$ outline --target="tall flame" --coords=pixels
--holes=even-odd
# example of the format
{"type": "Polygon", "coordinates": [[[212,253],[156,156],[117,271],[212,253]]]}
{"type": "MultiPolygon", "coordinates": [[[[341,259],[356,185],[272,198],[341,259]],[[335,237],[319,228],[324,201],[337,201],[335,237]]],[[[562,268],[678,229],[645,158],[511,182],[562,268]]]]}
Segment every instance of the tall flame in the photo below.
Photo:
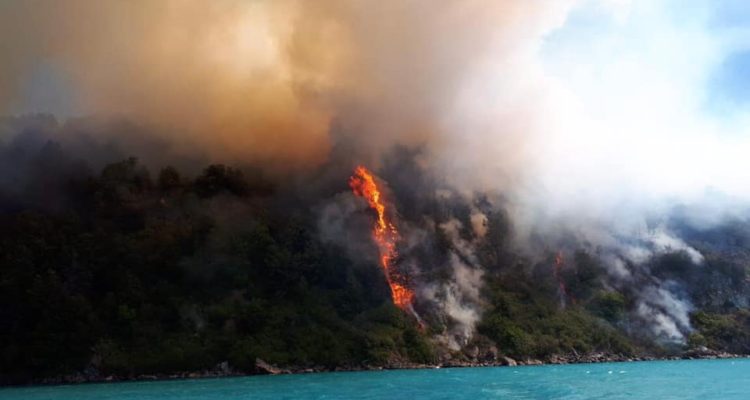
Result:
{"type": "Polygon", "coordinates": [[[383,201],[381,192],[372,173],[363,166],[357,166],[349,180],[349,184],[355,195],[365,198],[370,206],[377,214],[377,219],[373,231],[373,237],[378,246],[381,266],[391,290],[392,299],[395,305],[400,308],[414,313],[412,305],[414,294],[406,285],[405,278],[395,269],[393,264],[398,256],[396,244],[400,239],[399,232],[390,220],[386,212],[386,206],[383,201]]]}

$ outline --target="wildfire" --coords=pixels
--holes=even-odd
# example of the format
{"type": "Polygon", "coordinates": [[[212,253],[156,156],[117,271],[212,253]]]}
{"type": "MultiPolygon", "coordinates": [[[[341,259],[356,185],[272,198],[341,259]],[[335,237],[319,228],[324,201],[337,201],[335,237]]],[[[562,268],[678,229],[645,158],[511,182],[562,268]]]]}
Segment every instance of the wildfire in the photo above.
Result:
{"type": "Polygon", "coordinates": [[[381,192],[372,174],[363,166],[358,166],[349,180],[349,184],[355,195],[365,198],[370,206],[376,213],[377,217],[373,232],[373,237],[378,246],[381,266],[391,290],[392,299],[395,305],[402,309],[407,310],[415,314],[412,305],[414,294],[406,285],[405,278],[395,269],[393,264],[397,257],[396,243],[401,239],[398,231],[387,215],[381,192]]]}

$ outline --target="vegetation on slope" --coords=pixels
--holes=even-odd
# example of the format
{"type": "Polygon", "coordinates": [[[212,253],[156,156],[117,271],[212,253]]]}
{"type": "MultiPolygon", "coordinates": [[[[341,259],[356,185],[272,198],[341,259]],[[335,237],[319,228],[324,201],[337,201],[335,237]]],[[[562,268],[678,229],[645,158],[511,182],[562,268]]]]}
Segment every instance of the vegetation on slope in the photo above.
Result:
{"type": "MultiPolygon", "coordinates": [[[[390,303],[388,290],[377,265],[351,259],[343,249],[317,238],[315,217],[308,207],[279,207],[273,186],[261,178],[221,165],[210,165],[195,179],[185,179],[175,168],[165,167],[155,178],[133,158],[109,165],[96,175],[83,172],[73,178],[46,181],[25,187],[20,193],[1,193],[0,247],[0,382],[22,382],[94,369],[103,375],[115,374],[127,376],[207,369],[227,360],[236,370],[252,372],[257,357],[277,365],[322,366],[386,365],[395,362],[435,363],[438,352],[430,338],[434,330],[420,330],[413,320],[390,303]]],[[[480,335],[494,342],[502,355],[542,358],[554,354],[601,352],[632,354],[645,348],[642,339],[628,331],[627,315],[633,301],[630,293],[601,285],[602,267],[594,257],[580,251],[560,275],[566,288],[563,309],[551,261],[534,265],[508,265],[514,259],[501,251],[508,231],[501,221],[490,219],[486,243],[478,255],[488,268],[484,293],[488,307],[477,329],[480,335]]],[[[690,344],[747,353],[750,342],[747,310],[733,309],[696,312],[692,319],[697,330],[690,344]]],[[[667,262],[660,271],[669,275],[671,263],[667,262]]]]}

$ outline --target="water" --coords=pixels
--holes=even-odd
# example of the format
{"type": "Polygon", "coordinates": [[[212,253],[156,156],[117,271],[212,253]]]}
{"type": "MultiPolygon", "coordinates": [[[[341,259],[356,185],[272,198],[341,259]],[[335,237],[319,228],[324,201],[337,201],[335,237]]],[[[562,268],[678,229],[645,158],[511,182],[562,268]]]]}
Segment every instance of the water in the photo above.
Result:
{"type": "Polygon", "coordinates": [[[750,399],[750,359],[729,360],[666,361],[555,366],[541,366],[420,370],[336,373],[170,381],[93,384],[0,389],[0,399],[118,400],[123,399],[137,400],[156,399],[162,400],[185,399],[203,400],[214,399],[409,399],[610,399],[694,399],[709,400],[750,399]]]}

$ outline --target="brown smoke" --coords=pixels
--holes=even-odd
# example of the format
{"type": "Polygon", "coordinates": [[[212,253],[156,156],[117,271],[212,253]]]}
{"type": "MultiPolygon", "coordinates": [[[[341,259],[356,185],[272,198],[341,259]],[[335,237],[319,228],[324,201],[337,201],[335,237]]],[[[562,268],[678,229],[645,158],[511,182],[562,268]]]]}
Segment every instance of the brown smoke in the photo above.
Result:
{"type": "MultiPolygon", "coordinates": [[[[536,39],[563,10],[526,1],[458,2],[409,1],[405,2],[315,1],[111,1],[62,0],[3,3],[0,7],[0,51],[4,58],[0,68],[0,114],[15,110],[23,97],[30,71],[42,64],[51,66],[73,84],[69,99],[86,115],[125,117],[149,125],[188,152],[197,149],[219,159],[253,158],[277,166],[305,166],[323,161],[332,144],[331,127],[374,153],[392,144],[428,144],[438,152],[465,139],[447,132],[450,128],[471,129],[457,115],[472,75],[487,67],[488,55],[510,69],[496,73],[513,77],[511,71],[528,39],[536,39]]],[[[486,148],[488,135],[475,136],[466,140],[471,150],[486,148]]],[[[502,113],[518,114],[516,110],[498,110],[502,113]]]]}

